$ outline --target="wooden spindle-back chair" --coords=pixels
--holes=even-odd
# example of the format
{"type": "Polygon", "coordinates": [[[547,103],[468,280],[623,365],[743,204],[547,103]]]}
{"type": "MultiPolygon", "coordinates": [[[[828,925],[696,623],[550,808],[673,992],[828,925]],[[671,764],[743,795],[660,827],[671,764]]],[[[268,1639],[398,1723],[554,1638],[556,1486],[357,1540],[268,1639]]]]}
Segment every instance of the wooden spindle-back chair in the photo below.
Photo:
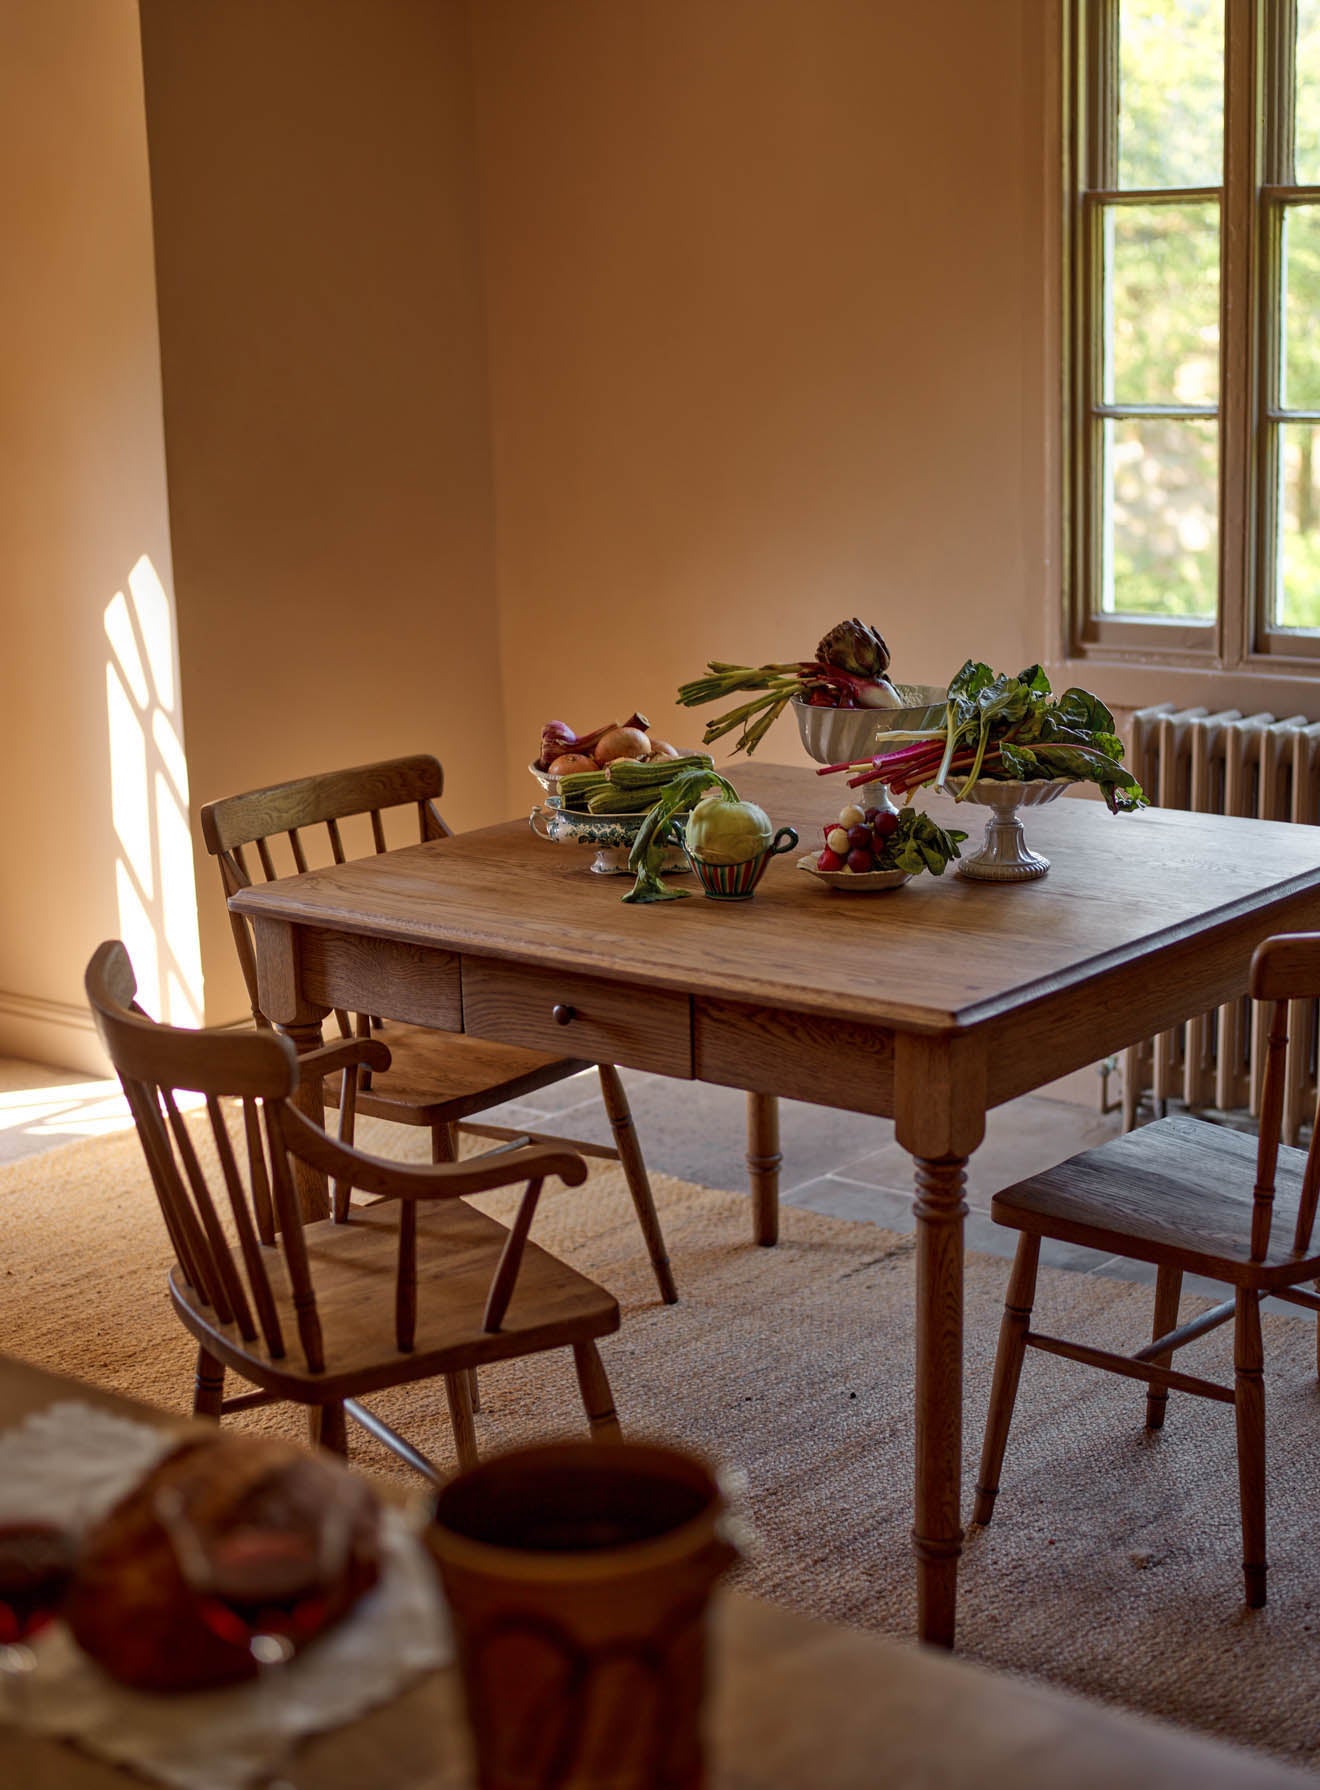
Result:
{"type": "MultiPolygon", "coordinates": [[[[389,1045],[392,1064],[384,1075],[367,1070],[324,1085],[326,1100],[341,1104],[341,1135],[351,1143],[356,1113],[430,1129],[433,1162],[453,1160],[456,1130],[499,1141],[546,1142],[621,1162],[662,1298],[672,1303],[677,1296],[650,1184],[623,1084],[614,1065],[596,1065],[614,1147],[474,1122],[473,1115],[532,1093],[591,1067],[586,1061],[410,1026],[340,1013],[336,1015],[341,1034],[366,1036],[374,1029],[389,1045]]],[[[207,851],[217,859],[226,897],[251,884],[254,872],[265,880],[309,869],[308,835],[323,828],[334,863],[346,860],[345,829],[351,820],[370,821],[368,851],[387,851],[386,817],[396,810],[415,810],[421,843],[452,836],[436,807],[444,782],[442,766],[430,755],[416,755],[299,779],[208,803],[200,812],[207,851]]],[[[253,943],[246,920],[230,910],[231,926],[254,1018],[262,1028],[269,1024],[261,1009],[253,943]]]]}
{"type": "MultiPolygon", "coordinates": [[[[169,1290],[177,1315],[199,1344],[194,1411],[213,1417],[285,1399],[307,1406],[313,1438],[344,1452],[346,1413],[429,1478],[440,1477],[428,1459],[359,1402],[362,1394],[443,1374],[461,1464],[477,1458],[468,1375],[481,1364],[570,1346],[593,1435],[612,1439],[619,1430],[595,1340],[618,1329],[618,1306],[609,1293],[528,1241],[542,1185],[551,1177],[579,1186],[588,1172],[582,1157],[564,1146],[533,1145],[424,1169],[375,1158],[331,1138],[289,1102],[310,1062],[274,1032],[190,1031],[155,1023],[138,1008],[132,967],[120,942],[100,946],[88,966],[85,987],[96,1025],[129,1101],[174,1255],[169,1290]],[[377,1198],[318,1223],[302,1225],[290,1168],[295,1158],[377,1198]],[[508,1228],[465,1203],[463,1196],[521,1184],[526,1190],[508,1228]],[[206,1125],[182,1112],[177,1096],[183,1089],[204,1095],[206,1125]],[[227,1368],[256,1389],[226,1399],[227,1368]]],[[[376,1038],[348,1039],[317,1054],[311,1070],[389,1067],[388,1048],[376,1038]]]]}
{"type": "Polygon", "coordinates": [[[1275,1296],[1320,1314],[1320,1296],[1298,1284],[1320,1277],[1320,1255],[1313,1236],[1320,1179],[1320,1108],[1306,1153],[1280,1144],[1287,1080],[1289,1004],[1320,996],[1320,933],[1272,937],[1258,948],[1251,967],[1251,995],[1267,1005],[1268,1047],[1258,1138],[1190,1117],[1166,1118],[1100,1146],[994,1196],[994,1220],[1021,1232],[1006,1298],[974,1513],[977,1524],[990,1523],[1025,1351],[1032,1347],[1146,1382],[1146,1426],[1163,1428],[1169,1391],[1186,1392],[1235,1406],[1246,1603],[1257,1608],[1266,1602],[1266,1468],[1261,1299],[1275,1296]],[[1157,1265],[1153,1338],[1129,1356],[1051,1337],[1030,1328],[1040,1245],[1045,1236],[1157,1265]],[[1229,1320],[1234,1323],[1234,1383],[1232,1387],[1172,1368],[1175,1351],[1229,1320]],[[1233,1287],[1231,1297],[1179,1325],[1182,1276],[1189,1271],[1233,1287]]]}

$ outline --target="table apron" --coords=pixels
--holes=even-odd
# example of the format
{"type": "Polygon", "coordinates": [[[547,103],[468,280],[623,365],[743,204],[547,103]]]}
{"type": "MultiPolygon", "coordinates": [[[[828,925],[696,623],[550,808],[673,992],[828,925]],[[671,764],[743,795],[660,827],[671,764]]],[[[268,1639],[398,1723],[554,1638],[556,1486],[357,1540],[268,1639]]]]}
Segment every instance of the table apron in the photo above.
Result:
{"type": "Polygon", "coordinates": [[[464,1024],[459,956],[451,952],[312,927],[296,927],[295,938],[301,992],[306,1000],[329,1009],[340,1008],[445,1031],[461,1031],[464,1024]]]}
{"type": "Polygon", "coordinates": [[[699,1080],[879,1116],[893,1116],[895,1034],[886,1028],[707,998],[693,998],[693,1076],[699,1080]]]}
{"type": "Polygon", "coordinates": [[[975,1028],[986,1044],[988,1103],[994,1107],[1247,994],[1251,954],[1264,939],[1280,933],[1320,928],[1320,890],[1312,890],[1225,926],[1165,944],[1156,954],[1101,972],[1066,991],[1049,992],[975,1028]]]}

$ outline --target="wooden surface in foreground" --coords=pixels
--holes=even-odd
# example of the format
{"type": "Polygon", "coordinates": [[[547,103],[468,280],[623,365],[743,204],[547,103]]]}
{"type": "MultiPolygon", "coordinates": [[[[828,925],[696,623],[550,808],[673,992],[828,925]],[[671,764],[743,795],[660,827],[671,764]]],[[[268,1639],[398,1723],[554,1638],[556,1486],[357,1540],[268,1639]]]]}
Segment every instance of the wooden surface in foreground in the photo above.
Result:
{"type": "MultiPolygon", "coordinates": [[[[817,1621],[735,1594],[724,1595],[713,1642],[715,1690],[708,1724],[712,1790],[915,1790],[1113,1790],[1286,1790],[1315,1780],[1262,1758],[1130,1718],[1066,1695],[1039,1689],[927,1651],[817,1621]]],[[[473,1784],[456,1677],[449,1669],[433,1674],[389,1705],[304,1745],[281,1777],[298,1790],[469,1790],[473,1784]]],[[[0,1783],[20,1790],[121,1790],[136,1779],[55,1742],[30,1739],[0,1725],[0,1783]]],[[[187,1421],[0,1356],[0,1431],[57,1399],[77,1398],[132,1418],[187,1429],[187,1421]]]]}

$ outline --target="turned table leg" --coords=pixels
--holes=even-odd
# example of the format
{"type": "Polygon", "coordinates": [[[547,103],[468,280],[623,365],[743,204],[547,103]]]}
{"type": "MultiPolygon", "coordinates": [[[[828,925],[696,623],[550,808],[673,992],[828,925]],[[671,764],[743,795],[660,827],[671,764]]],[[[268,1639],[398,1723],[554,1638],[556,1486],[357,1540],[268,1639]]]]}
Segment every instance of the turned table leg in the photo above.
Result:
{"type": "Polygon", "coordinates": [[[927,1644],[950,1648],[955,1640],[958,1563],[963,1539],[961,1513],[965,1178],[967,1160],[984,1136],[987,1080],[984,1044],[973,1034],[899,1035],[896,1040],[894,1089],[896,1138],[915,1157],[916,1283],[914,1546],[917,1567],[918,1637],[927,1644]]]}
{"type": "MultiPolygon", "coordinates": [[[[290,1164],[294,1186],[304,1222],[310,1223],[330,1216],[331,1210],[327,1178],[321,1171],[300,1159],[291,1157],[290,1164]]],[[[299,1085],[291,1097],[291,1103],[319,1127],[324,1125],[322,1086],[318,1079],[312,1078],[299,1085]]],[[[292,1041],[300,1056],[321,1046],[322,1040],[321,1024],[276,1024],[275,1030],[292,1041]]]]}
{"type": "Polygon", "coordinates": [[[750,1093],[747,1097],[747,1163],[753,1206],[753,1234],[757,1245],[770,1246],[777,1244],[779,1230],[779,1178],[781,1161],[778,1100],[776,1096],[750,1093]]]}
{"type": "MultiPolygon", "coordinates": [[[[290,1039],[300,1056],[322,1045],[321,1023],[329,1009],[309,1002],[301,991],[295,929],[283,923],[259,917],[254,923],[253,931],[262,1009],[280,1034],[290,1039]]],[[[293,1180],[304,1222],[311,1222],[331,1216],[328,1180],[321,1171],[294,1157],[291,1162],[293,1180]]],[[[292,1094],[292,1103],[319,1127],[324,1124],[323,1091],[319,1078],[302,1083],[292,1094]]]]}
{"type": "Polygon", "coordinates": [[[963,1228],[967,1207],[963,1197],[966,1158],[953,1156],[937,1159],[916,1159],[917,1217],[916,1412],[914,1547],[917,1559],[919,1637],[929,1643],[951,1648],[955,1633],[958,1560],[962,1549],[961,1498],[963,1316],[963,1228]]]}

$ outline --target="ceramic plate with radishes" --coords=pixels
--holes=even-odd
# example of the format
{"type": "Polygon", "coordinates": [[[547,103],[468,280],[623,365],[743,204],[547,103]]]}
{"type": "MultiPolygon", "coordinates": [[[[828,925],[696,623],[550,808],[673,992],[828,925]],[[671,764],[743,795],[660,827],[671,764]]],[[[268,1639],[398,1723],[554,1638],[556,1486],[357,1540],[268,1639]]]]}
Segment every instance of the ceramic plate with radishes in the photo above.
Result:
{"type": "Polygon", "coordinates": [[[857,892],[895,888],[924,871],[941,876],[948,862],[957,858],[966,833],[941,829],[929,816],[910,806],[897,811],[851,804],[842,809],[837,819],[824,825],[824,846],[815,856],[799,860],[799,866],[829,886],[857,892]]]}

